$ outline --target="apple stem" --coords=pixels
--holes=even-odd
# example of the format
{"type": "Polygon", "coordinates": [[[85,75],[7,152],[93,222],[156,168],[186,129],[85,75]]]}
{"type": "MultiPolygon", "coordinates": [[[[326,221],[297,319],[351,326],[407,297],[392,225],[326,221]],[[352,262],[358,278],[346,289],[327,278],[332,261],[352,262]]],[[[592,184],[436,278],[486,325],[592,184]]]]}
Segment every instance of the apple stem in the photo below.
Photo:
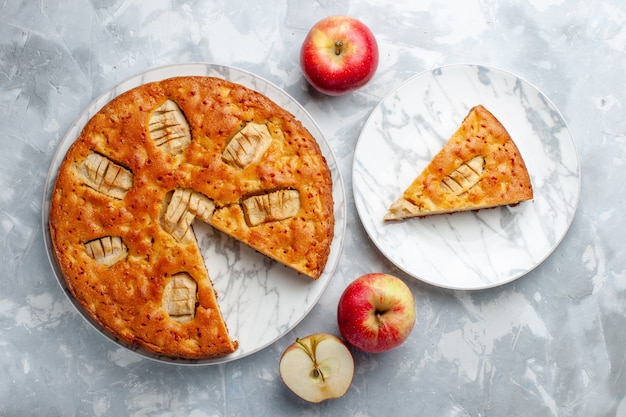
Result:
{"type": "Polygon", "coordinates": [[[340,55],[342,51],[343,47],[343,43],[340,41],[336,41],[335,44],[335,53],[336,55],[340,55]]]}
{"type": "Polygon", "coordinates": [[[384,313],[385,312],[378,311],[378,309],[375,313],[375,315],[377,322],[379,328],[385,327],[384,326],[384,325],[381,319],[381,318],[384,313]]]}

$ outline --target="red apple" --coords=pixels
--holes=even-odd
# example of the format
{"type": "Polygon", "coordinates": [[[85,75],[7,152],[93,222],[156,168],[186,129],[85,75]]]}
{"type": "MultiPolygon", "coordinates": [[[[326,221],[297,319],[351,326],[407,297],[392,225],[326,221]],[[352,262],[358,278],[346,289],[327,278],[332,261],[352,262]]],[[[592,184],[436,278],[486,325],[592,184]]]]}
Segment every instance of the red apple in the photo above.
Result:
{"type": "Polygon", "coordinates": [[[302,45],[300,55],[300,62],[305,77],[314,88],[327,95],[336,96],[356,90],[368,83],[376,71],[379,59],[378,47],[375,37],[369,28],[362,22],[354,18],[346,16],[330,16],[318,22],[311,28],[302,45]]]}
{"type": "Polygon", "coordinates": [[[375,353],[383,352],[397,347],[402,344],[411,332],[414,325],[416,316],[414,298],[412,292],[403,281],[392,275],[380,273],[371,273],[359,277],[347,286],[338,302],[338,327],[344,339],[353,346],[366,352],[375,353]]]}

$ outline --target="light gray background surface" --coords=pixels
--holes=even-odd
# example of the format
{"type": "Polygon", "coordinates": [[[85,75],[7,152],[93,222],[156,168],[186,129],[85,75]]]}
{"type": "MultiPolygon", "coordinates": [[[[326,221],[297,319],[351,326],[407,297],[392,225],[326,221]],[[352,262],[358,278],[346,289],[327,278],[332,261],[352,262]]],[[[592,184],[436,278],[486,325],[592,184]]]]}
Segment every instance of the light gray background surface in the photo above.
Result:
{"type": "Polygon", "coordinates": [[[78,0],[40,1],[6,0],[0,4],[0,383],[0,416],[361,416],[626,416],[626,254],[624,249],[626,160],[626,6],[619,0],[416,1],[151,1],[78,0]],[[56,282],[45,253],[41,218],[43,187],[53,153],[71,123],[93,99],[126,78],[156,66],[194,61],[208,62],[239,67],[272,81],[297,99],[311,114],[327,137],[340,165],[348,197],[347,231],[343,251],[334,277],[316,307],[292,332],[261,352],[229,364],[201,367],[184,367],[157,363],[121,349],[93,330],[74,310],[56,282]],[[377,103],[397,85],[418,72],[453,63],[480,63],[513,72],[539,88],[559,108],[572,131],[582,167],[581,200],[571,228],[556,251],[534,271],[505,286],[473,292],[445,290],[424,284],[402,273],[384,258],[368,238],[357,215],[351,191],[352,158],[360,130],[377,103]],[[299,400],[284,387],[277,372],[280,353],[297,337],[320,331],[336,333],[336,305],[345,286],[357,276],[374,270],[396,274],[408,283],[417,301],[417,323],[409,340],[397,350],[377,355],[355,352],[356,374],[350,391],[341,399],[314,405],[299,400]],[[303,79],[298,62],[300,44],[309,28],[320,18],[333,14],[349,14],[366,22],[378,37],[381,59],[377,74],[365,88],[343,97],[326,97],[312,91],[303,79]]]}

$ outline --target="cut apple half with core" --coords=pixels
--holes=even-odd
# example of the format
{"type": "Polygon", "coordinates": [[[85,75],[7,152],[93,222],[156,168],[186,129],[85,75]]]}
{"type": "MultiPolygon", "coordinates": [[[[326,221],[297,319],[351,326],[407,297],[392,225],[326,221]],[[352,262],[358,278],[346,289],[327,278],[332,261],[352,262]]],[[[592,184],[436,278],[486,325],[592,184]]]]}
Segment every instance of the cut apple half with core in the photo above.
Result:
{"type": "Polygon", "coordinates": [[[299,397],[309,402],[318,403],[327,399],[338,398],[344,395],[351,385],[354,373],[354,361],[351,353],[347,346],[337,337],[331,334],[319,333],[299,338],[285,350],[280,359],[279,370],[281,378],[287,387],[299,397]]]}

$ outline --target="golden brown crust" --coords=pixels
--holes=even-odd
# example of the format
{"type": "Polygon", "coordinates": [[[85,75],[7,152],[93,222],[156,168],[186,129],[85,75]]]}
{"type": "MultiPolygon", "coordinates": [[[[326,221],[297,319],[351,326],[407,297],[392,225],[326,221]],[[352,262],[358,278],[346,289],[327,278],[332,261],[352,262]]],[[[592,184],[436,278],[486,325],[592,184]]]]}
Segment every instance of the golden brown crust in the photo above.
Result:
{"type": "MultiPolygon", "coordinates": [[[[174,226],[184,227],[185,221],[175,224],[177,214],[200,217],[253,248],[316,280],[321,274],[328,258],[334,227],[331,175],[315,139],[293,116],[262,95],[237,84],[210,77],[178,77],[141,86],[121,95],[109,103],[90,120],[63,160],[52,195],[49,227],[56,259],[70,291],[90,315],[112,334],[124,341],[163,355],[192,358],[213,357],[232,353],[238,344],[230,338],[220,313],[214,291],[193,233],[173,233],[174,226]],[[301,208],[288,218],[249,226],[239,212],[242,199],[279,190],[298,190],[301,208]],[[237,131],[250,122],[266,125],[271,136],[267,150],[261,150],[262,158],[242,167],[225,164],[222,153],[237,131]],[[173,276],[182,273],[197,283],[196,300],[163,300],[164,287],[173,276]],[[191,321],[186,314],[173,321],[177,308],[185,308],[195,303],[191,321]],[[196,202],[167,209],[171,201],[188,201],[190,195],[196,202]],[[215,215],[205,213],[213,208],[207,201],[215,204],[215,215]],[[173,198],[174,191],[185,190],[173,198]]],[[[165,296],[176,297],[188,290],[183,286],[165,296]]]]}
{"type": "Polygon", "coordinates": [[[517,147],[503,125],[481,104],[472,108],[458,129],[435,157],[405,191],[403,195],[394,202],[385,216],[385,220],[398,220],[406,218],[487,208],[505,205],[513,205],[533,198],[532,184],[524,161],[517,147]]]}

